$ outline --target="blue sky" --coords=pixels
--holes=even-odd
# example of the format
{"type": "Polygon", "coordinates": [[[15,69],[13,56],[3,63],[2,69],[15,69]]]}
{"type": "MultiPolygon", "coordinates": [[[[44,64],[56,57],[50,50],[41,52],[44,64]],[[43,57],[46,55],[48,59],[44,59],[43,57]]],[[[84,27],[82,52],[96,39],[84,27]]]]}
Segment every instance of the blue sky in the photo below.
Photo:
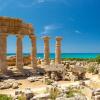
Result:
{"type": "MultiPolygon", "coordinates": [[[[37,36],[37,51],[39,52],[43,52],[43,41],[41,38],[41,36],[47,35],[51,37],[50,44],[50,52],[54,52],[55,50],[55,37],[57,36],[61,36],[63,37],[62,46],[62,52],[71,53],[78,53],[76,52],[83,53],[95,53],[100,52],[100,0],[0,0],[0,16],[8,16],[20,18],[24,20],[24,21],[28,23],[32,23],[34,27],[36,36],[37,36]]],[[[8,36],[7,43],[7,52],[16,52],[16,37],[14,36],[8,36]]],[[[28,37],[29,36],[25,36],[23,40],[23,52],[30,52],[31,48],[31,43],[28,37]]]]}

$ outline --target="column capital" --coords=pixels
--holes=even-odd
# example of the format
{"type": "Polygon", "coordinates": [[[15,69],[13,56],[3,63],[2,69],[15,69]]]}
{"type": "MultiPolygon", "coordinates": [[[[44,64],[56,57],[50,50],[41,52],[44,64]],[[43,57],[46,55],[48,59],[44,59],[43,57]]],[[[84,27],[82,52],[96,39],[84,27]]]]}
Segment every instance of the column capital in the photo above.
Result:
{"type": "Polygon", "coordinates": [[[16,37],[21,39],[25,36],[23,35],[21,35],[19,34],[17,35],[16,36],[16,37]]]}
{"type": "Polygon", "coordinates": [[[8,36],[8,35],[4,33],[5,34],[0,34],[0,37],[4,38],[8,36]]]}
{"type": "Polygon", "coordinates": [[[49,40],[51,38],[48,36],[43,36],[42,38],[45,40],[49,40]]]}
{"type": "Polygon", "coordinates": [[[62,37],[58,36],[56,38],[57,41],[61,41],[62,39],[62,37]]]}
{"type": "Polygon", "coordinates": [[[36,40],[36,36],[34,35],[30,35],[29,37],[34,40],[35,38],[36,40]]]}

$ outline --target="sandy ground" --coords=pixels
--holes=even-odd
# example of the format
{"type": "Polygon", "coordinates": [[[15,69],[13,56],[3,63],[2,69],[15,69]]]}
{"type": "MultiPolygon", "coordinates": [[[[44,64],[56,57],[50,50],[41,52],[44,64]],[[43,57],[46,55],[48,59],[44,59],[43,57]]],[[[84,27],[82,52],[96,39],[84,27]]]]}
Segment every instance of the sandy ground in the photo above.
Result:
{"type": "MultiPolygon", "coordinates": [[[[13,88],[8,89],[0,90],[0,94],[6,94],[11,95],[9,94],[13,95],[14,95],[14,94],[16,90],[20,90],[24,91],[26,87],[27,88],[31,88],[33,92],[41,91],[45,90],[48,86],[49,85],[46,85],[39,81],[34,82],[30,82],[26,79],[21,79],[16,81],[22,83],[22,85],[20,85],[18,89],[11,89],[13,88]]],[[[59,81],[58,84],[60,84],[62,86],[67,86],[77,84],[80,82],[75,82],[63,81],[59,81]]]]}

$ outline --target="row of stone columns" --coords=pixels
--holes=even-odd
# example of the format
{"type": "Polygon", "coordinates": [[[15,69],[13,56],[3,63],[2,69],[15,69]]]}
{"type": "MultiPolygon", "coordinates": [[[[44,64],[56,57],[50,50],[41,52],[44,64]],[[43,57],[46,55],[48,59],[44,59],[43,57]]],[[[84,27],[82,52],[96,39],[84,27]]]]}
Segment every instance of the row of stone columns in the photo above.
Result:
{"type": "MultiPolygon", "coordinates": [[[[7,40],[7,35],[1,35],[0,33],[0,69],[2,73],[7,73],[7,65],[6,56],[6,52],[7,44],[6,46],[7,40]]],[[[17,46],[16,51],[16,65],[18,69],[18,70],[22,70],[24,65],[23,60],[23,49],[22,42],[23,36],[21,35],[17,35],[17,39],[16,46],[17,46]]],[[[29,36],[31,40],[32,44],[32,48],[31,59],[31,63],[33,68],[36,68],[37,64],[36,53],[36,37],[34,35],[30,35],[32,36],[29,36]]]]}
{"type": "MultiPolygon", "coordinates": [[[[46,37],[43,37],[44,41],[44,59],[45,65],[49,65],[50,63],[50,56],[49,43],[50,38],[48,36],[44,36],[46,37]]],[[[62,37],[56,37],[56,42],[55,55],[55,64],[60,64],[61,62],[61,43],[62,37]]]]}
{"type": "MultiPolygon", "coordinates": [[[[7,68],[6,53],[6,45],[7,47],[6,43],[7,43],[6,41],[7,35],[0,35],[0,68],[3,73],[6,73],[7,72],[7,68]]],[[[23,68],[23,51],[22,42],[23,36],[21,35],[17,35],[17,39],[16,46],[17,46],[16,53],[16,65],[19,70],[22,70],[23,68]]],[[[29,36],[31,40],[32,45],[31,60],[32,67],[35,68],[37,67],[37,60],[36,55],[37,51],[36,44],[36,37],[34,35],[30,35],[32,36],[29,36]]],[[[50,63],[50,57],[49,42],[50,38],[46,36],[44,38],[43,36],[44,42],[44,59],[45,65],[49,65],[50,63]]],[[[55,64],[60,64],[61,62],[61,56],[60,58],[61,54],[61,42],[62,38],[60,37],[56,37],[56,42],[55,57],[55,64]]]]}

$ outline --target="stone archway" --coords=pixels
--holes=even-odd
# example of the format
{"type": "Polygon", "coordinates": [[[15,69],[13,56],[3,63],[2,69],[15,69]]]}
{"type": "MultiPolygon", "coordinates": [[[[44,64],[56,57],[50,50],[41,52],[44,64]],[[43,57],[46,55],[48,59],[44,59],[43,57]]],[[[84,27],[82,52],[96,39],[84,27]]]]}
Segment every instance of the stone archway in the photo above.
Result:
{"type": "Polygon", "coordinates": [[[23,61],[22,46],[22,40],[25,35],[28,35],[31,40],[32,46],[32,52],[31,56],[32,60],[32,66],[34,69],[37,65],[36,52],[36,37],[34,33],[34,28],[33,30],[32,24],[28,24],[24,23],[21,19],[18,19],[6,17],[0,17],[0,69],[2,73],[6,73],[7,71],[6,56],[6,40],[8,39],[6,39],[9,34],[11,34],[16,35],[17,39],[16,44],[17,47],[16,52],[16,65],[19,70],[22,70],[23,68],[23,61]]]}

